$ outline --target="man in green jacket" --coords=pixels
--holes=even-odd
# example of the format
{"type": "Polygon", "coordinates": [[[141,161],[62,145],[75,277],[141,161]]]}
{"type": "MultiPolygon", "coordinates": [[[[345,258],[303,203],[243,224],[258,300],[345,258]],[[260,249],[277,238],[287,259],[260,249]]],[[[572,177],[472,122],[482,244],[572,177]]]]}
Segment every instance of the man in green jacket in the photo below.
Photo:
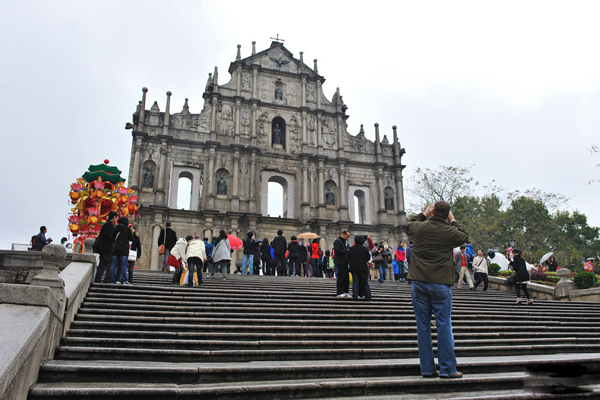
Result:
{"type": "Polygon", "coordinates": [[[414,244],[408,278],[412,283],[412,298],[417,327],[418,343],[421,372],[423,377],[461,378],[462,374],[456,370],[456,358],[454,352],[454,343],[451,320],[452,301],[451,288],[455,279],[454,269],[453,248],[463,244],[468,240],[468,236],[459,222],[455,220],[448,203],[439,201],[434,204],[430,204],[424,212],[411,219],[404,229],[414,244]],[[431,322],[432,312],[436,318],[438,348],[439,374],[436,369],[433,354],[431,331],[431,322]]]}

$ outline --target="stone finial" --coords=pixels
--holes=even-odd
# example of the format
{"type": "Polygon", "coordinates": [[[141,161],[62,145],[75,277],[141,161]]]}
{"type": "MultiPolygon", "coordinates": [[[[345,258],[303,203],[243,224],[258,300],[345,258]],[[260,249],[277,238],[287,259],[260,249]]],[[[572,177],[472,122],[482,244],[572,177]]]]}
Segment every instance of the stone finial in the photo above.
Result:
{"type": "Polygon", "coordinates": [[[304,62],[303,60],[303,56],[304,52],[302,51],[300,51],[300,62],[304,63],[302,62],[304,62]]]}
{"type": "Polygon", "coordinates": [[[147,91],[149,90],[145,87],[142,88],[143,93],[149,92],[147,91]]]}
{"type": "Polygon", "coordinates": [[[241,46],[239,43],[237,46],[237,52],[236,61],[239,60],[241,60],[241,46]]]}
{"type": "Polygon", "coordinates": [[[172,92],[171,91],[167,91],[166,94],[167,96],[171,96],[172,94],[172,92]]]}
{"type": "Polygon", "coordinates": [[[255,55],[256,53],[256,41],[252,41],[252,55],[255,55]]]}
{"type": "Polygon", "coordinates": [[[570,270],[566,268],[562,268],[556,272],[561,279],[556,285],[554,293],[554,297],[557,299],[565,299],[570,297],[570,292],[576,289],[574,282],[569,279],[570,275],[570,270]]]}
{"type": "Polygon", "coordinates": [[[218,68],[219,67],[215,66],[213,77],[213,83],[214,85],[218,85],[218,68]]]}
{"type": "Polygon", "coordinates": [[[151,109],[151,111],[158,112],[160,112],[159,105],[158,107],[157,101],[155,101],[152,106],[151,109]]]}
{"type": "Polygon", "coordinates": [[[184,114],[189,114],[189,111],[188,98],[185,98],[185,102],[181,113],[184,114]]]}
{"type": "Polygon", "coordinates": [[[54,291],[64,294],[64,282],[59,275],[59,267],[66,257],[66,250],[63,246],[56,244],[48,244],[41,250],[41,255],[44,265],[43,270],[33,278],[31,284],[39,286],[48,286],[54,291]]]}
{"type": "Polygon", "coordinates": [[[88,238],[84,240],[84,254],[93,254],[93,246],[95,239],[93,238],[88,238]]]}
{"type": "Polygon", "coordinates": [[[314,59],[314,72],[317,73],[318,73],[317,59],[314,59]]]}

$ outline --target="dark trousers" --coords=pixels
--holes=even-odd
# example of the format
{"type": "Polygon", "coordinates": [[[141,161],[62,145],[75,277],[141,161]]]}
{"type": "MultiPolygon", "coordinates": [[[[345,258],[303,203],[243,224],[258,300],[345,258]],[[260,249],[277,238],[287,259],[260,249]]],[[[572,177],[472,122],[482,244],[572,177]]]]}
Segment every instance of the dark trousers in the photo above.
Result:
{"type": "Polygon", "coordinates": [[[366,300],[369,301],[371,300],[371,295],[370,288],[368,283],[369,273],[367,272],[352,272],[353,280],[353,297],[355,300],[358,299],[359,295],[364,295],[366,300]]]}
{"type": "Polygon", "coordinates": [[[337,275],[337,295],[345,293],[349,293],[349,279],[348,264],[340,264],[336,266],[338,270],[337,275]]]}
{"type": "Polygon", "coordinates": [[[314,277],[322,277],[321,271],[320,270],[319,259],[317,258],[311,258],[311,262],[312,266],[313,274],[314,277]]]}
{"type": "Polygon", "coordinates": [[[474,275],[475,280],[474,287],[477,288],[479,284],[483,281],[484,282],[484,286],[483,290],[485,291],[488,290],[488,274],[477,272],[474,275]]]}
{"type": "Polygon", "coordinates": [[[129,283],[133,284],[133,272],[135,261],[128,261],[128,275],[127,273],[129,283]]]}
{"type": "Polygon", "coordinates": [[[202,284],[202,268],[203,264],[201,259],[197,257],[188,257],[188,266],[189,270],[188,275],[188,282],[186,282],[189,288],[194,286],[194,272],[196,267],[198,278],[198,284],[202,284]]]}
{"type": "Polygon", "coordinates": [[[175,272],[173,273],[172,284],[176,284],[179,285],[180,283],[182,271],[181,264],[181,260],[180,262],[180,268],[175,268],[175,272]]]}
{"type": "Polygon", "coordinates": [[[282,275],[286,275],[286,263],[285,254],[276,254],[274,255],[275,257],[277,274],[281,276],[282,275]]]}
{"type": "Polygon", "coordinates": [[[521,288],[528,300],[529,299],[531,298],[527,288],[527,283],[516,283],[515,286],[516,294],[519,299],[521,296],[521,288]]]}
{"type": "Polygon", "coordinates": [[[112,262],[112,257],[111,253],[107,253],[103,254],[101,253],[99,258],[100,258],[97,268],[95,279],[94,278],[94,283],[108,283],[110,280],[110,275],[109,270],[111,266],[112,262]],[[104,275],[104,280],[102,279],[104,275]]]}
{"type": "Polygon", "coordinates": [[[298,262],[298,258],[289,258],[288,271],[288,275],[293,276],[301,275],[300,274],[300,266],[298,262]]]}

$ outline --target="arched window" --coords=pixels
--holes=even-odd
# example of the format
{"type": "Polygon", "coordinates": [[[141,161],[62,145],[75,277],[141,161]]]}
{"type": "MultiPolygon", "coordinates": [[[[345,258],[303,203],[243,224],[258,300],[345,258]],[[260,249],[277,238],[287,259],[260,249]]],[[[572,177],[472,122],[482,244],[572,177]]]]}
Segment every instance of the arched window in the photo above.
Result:
{"type": "Polygon", "coordinates": [[[268,181],[268,213],[271,217],[275,217],[284,216],[283,208],[284,204],[283,197],[284,199],[284,189],[282,184],[278,182],[274,181],[268,181]]]}
{"type": "Polygon", "coordinates": [[[359,224],[363,224],[367,223],[366,220],[366,203],[365,199],[366,199],[365,193],[361,190],[356,190],[354,193],[354,221],[359,224]]]}
{"type": "Polygon", "coordinates": [[[180,172],[178,180],[177,206],[178,210],[179,209],[191,210],[192,189],[192,185],[193,175],[188,172],[180,172]]]}

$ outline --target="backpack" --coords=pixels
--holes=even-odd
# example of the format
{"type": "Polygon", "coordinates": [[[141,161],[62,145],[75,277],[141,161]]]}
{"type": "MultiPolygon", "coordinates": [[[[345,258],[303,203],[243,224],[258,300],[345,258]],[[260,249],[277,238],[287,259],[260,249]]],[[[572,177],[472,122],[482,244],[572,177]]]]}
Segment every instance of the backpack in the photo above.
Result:
{"type": "Polygon", "coordinates": [[[31,248],[35,250],[37,250],[38,244],[37,246],[37,242],[38,238],[37,235],[33,235],[31,239],[31,248]]]}

